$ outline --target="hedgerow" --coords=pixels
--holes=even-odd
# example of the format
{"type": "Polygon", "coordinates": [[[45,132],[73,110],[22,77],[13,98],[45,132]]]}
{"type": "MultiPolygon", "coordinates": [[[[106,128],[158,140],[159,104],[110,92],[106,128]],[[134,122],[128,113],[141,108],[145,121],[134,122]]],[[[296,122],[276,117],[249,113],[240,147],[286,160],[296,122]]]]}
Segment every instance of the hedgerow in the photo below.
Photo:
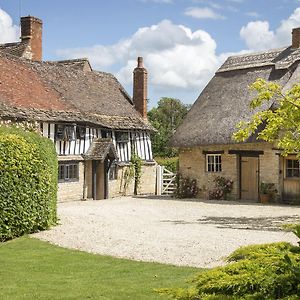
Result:
{"type": "Polygon", "coordinates": [[[57,195],[57,170],[58,166],[56,153],[52,142],[34,132],[26,132],[18,128],[4,126],[0,126],[0,241],[4,241],[24,234],[46,229],[57,221],[56,209],[57,195]]]}
{"type": "MultiPolygon", "coordinates": [[[[283,299],[289,300],[296,299],[300,299],[300,247],[292,245],[288,243],[283,242],[269,244],[248,246],[240,248],[231,254],[228,258],[228,265],[211,269],[201,273],[192,280],[192,287],[185,289],[160,289],[158,292],[178,300],[183,300],[242,299],[246,300],[283,299]]],[[[300,225],[293,232],[300,238],[300,225]]]]}

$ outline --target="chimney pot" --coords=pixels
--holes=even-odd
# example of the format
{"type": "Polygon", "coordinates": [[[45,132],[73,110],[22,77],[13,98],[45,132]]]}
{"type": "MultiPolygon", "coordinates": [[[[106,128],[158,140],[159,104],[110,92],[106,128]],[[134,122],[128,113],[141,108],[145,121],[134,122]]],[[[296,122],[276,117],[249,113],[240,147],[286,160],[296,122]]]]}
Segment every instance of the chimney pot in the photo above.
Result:
{"type": "Polygon", "coordinates": [[[294,28],[292,31],[292,48],[295,49],[299,48],[300,46],[300,28],[294,28]]]}
{"type": "Polygon", "coordinates": [[[138,57],[137,62],[138,62],[138,66],[136,67],[140,68],[143,68],[144,67],[143,64],[143,57],[138,57]]]}
{"type": "Polygon", "coordinates": [[[39,19],[35,17],[31,16],[27,16],[25,17],[21,17],[21,42],[28,42],[28,49],[29,53],[28,58],[29,58],[34,61],[41,61],[42,59],[42,21],[39,19]]]}

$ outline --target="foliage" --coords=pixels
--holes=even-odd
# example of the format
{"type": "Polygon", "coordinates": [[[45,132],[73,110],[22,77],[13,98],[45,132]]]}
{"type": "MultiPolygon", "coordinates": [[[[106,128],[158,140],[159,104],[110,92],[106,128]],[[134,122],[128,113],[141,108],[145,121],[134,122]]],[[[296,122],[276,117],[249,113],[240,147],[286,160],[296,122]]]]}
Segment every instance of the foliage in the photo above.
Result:
{"type": "Polygon", "coordinates": [[[136,195],[138,194],[138,190],[140,186],[140,182],[142,173],[142,160],[137,154],[133,153],[131,156],[131,161],[130,161],[133,167],[134,173],[134,195],[136,195]]]}
{"type": "Polygon", "coordinates": [[[188,111],[191,106],[183,104],[180,100],[172,98],[163,97],[160,100],[157,107],[151,109],[148,113],[148,118],[151,124],[158,131],[152,135],[152,147],[154,156],[169,157],[177,156],[177,152],[175,149],[168,146],[171,137],[184,118],[188,111]]]}
{"type": "MultiPolygon", "coordinates": [[[[228,258],[229,265],[212,269],[200,274],[192,280],[194,286],[187,289],[161,289],[160,293],[168,295],[175,299],[186,300],[193,300],[200,299],[204,300],[213,299],[254,299],[260,300],[267,299],[300,299],[300,247],[294,246],[288,243],[282,242],[273,244],[255,245],[242,247],[232,253],[228,258]]],[[[298,238],[300,234],[300,226],[297,231],[298,238]]]]}
{"type": "Polygon", "coordinates": [[[0,129],[0,231],[0,241],[4,241],[25,234],[45,229],[52,225],[56,222],[57,181],[57,173],[58,167],[56,154],[53,143],[48,139],[42,137],[36,133],[32,132],[26,132],[21,129],[13,127],[2,126],[0,129]]]}
{"type": "Polygon", "coordinates": [[[274,82],[268,82],[262,79],[257,79],[249,88],[257,92],[257,94],[251,102],[250,107],[255,112],[252,118],[249,122],[240,122],[238,125],[238,131],[234,133],[233,138],[238,141],[244,141],[258,131],[258,138],[268,142],[275,142],[278,147],[283,150],[283,154],[286,155],[289,153],[299,153],[298,156],[300,158],[300,85],[295,85],[290,89],[283,92],[282,87],[274,82]]]}
{"type": "Polygon", "coordinates": [[[134,179],[134,195],[137,195],[139,190],[142,172],[142,159],[133,151],[132,150],[131,158],[129,166],[126,166],[123,170],[124,172],[122,178],[124,179],[123,188],[123,195],[127,195],[128,188],[133,179],[134,179]]]}
{"type": "Polygon", "coordinates": [[[53,299],[58,300],[71,299],[75,300],[92,299],[108,299],[115,300],[119,299],[156,300],[160,297],[152,289],[164,286],[174,286],[185,287],[184,278],[201,271],[200,269],[189,267],[180,267],[164,264],[140,262],[87,253],[79,251],[61,248],[33,238],[23,237],[0,244],[0,299],[11,300],[21,299],[26,300],[38,299],[43,300],[53,299]]]}
{"type": "Polygon", "coordinates": [[[185,177],[180,174],[178,174],[176,178],[176,184],[177,182],[176,190],[175,194],[177,198],[193,198],[197,197],[199,190],[196,179],[192,179],[189,177],[185,177]]]}
{"type": "Polygon", "coordinates": [[[158,164],[163,166],[167,168],[166,169],[174,173],[177,173],[178,169],[178,157],[174,157],[168,158],[169,157],[164,158],[160,157],[155,157],[155,160],[158,164]]]}
{"type": "Polygon", "coordinates": [[[230,194],[233,188],[233,182],[232,180],[221,176],[214,177],[215,187],[212,191],[209,191],[209,199],[219,200],[220,199],[227,199],[228,194],[230,194]]]}
{"type": "Polygon", "coordinates": [[[275,196],[278,191],[277,190],[274,183],[269,183],[261,182],[260,185],[260,190],[259,190],[261,194],[267,194],[273,196],[275,196]]]}

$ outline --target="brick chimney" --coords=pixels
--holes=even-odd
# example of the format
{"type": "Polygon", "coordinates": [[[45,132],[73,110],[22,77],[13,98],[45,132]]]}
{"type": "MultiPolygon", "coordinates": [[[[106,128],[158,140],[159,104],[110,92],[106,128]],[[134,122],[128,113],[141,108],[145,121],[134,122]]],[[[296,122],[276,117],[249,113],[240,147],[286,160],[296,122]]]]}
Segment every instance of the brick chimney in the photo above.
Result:
{"type": "Polygon", "coordinates": [[[147,119],[147,70],[144,68],[143,63],[143,59],[142,57],[138,57],[137,61],[138,63],[137,67],[134,69],[133,74],[133,101],[135,108],[141,115],[144,119],[147,119]]]}
{"type": "Polygon", "coordinates": [[[300,28],[294,28],[292,31],[292,48],[295,49],[299,48],[300,46],[300,28]]]}
{"type": "Polygon", "coordinates": [[[35,17],[29,16],[25,16],[27,17],[21,17],[21,41],[24,42],[28,42],[29,46],[29,51],[28,58],[34,61],[41,61],[42,59],[42,21],[39,19],[35,17]]]}

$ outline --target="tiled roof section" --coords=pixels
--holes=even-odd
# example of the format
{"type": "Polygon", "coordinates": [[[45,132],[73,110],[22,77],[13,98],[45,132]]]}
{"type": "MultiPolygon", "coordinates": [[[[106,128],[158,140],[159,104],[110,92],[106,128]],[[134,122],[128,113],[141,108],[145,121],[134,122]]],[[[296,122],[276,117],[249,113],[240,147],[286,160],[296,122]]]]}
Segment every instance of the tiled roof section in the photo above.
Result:
{"type": "Polygon", "coordinates": [[[1,52],[17,56],[18,57],[23,57],[24,54],[26,50],[28,45],[27,42],[15,42],[17,43],[12,43],[0,44],[0,50],[1,52]]]}
{"type": "Polygon", "coordinates": [[[115,77],[111,74],[103,72],[83,72],[82,70],[74,68],[72,65],[63,65],[55,63],[45,63],[33,62],[31,65],[47,85],[54,89],[59,93],[60,93],[64,100],[81,111],[87,113],[111,116],[121,116],[133,118],[142,118],[130,102],[130,98],[126,93],[121,85],[115,77]]]}
{"type": "Polygon", "coordinates": [[[47,63],[51,63],[61,65],[70,66],[76,69],[79,69],[86,72],[87,71],[92,71],[92,68],[87,58],[81,58],[79,59],[75,59],[56,61],[50,61],[47,63]]]}
{"type": "Polygon", "coordinates": [[[300,60],[300,49],[293,49],[290,47],[287,48],[275,49],[263,52],[234,56],[229,57],[225,62],[219,69],[217,72],[218,73],[229,71],[259,67],[268,66],[274,66],[275,69],[287,69],[292,66],[295,62],[300,60]]]}
{"type": "Polygon", "coordinates": [[[8,55],[0,54],[0,101],[4,102],[11,106],[29,108],[56,110],[70,110],[75,109],[72,105],[61,100],[60,94],[54,90],[49,88],[40,78],[37,73],[25,64],[18,58],[14,59],[8,55]]]}
{"type": "Polygon", "coordinates": [[[90,71],[88,72],[83,71],[79,68],[74,68],[72,64],[64,64],[52,62],[33,62],[0,52],[0,116],[3,118],[10,118],[26,120],[31,120],[69,122],[78,122],[88,124],[95,124],[106,128],[119,129],[132,129],[153,130],[150,124],[141,117],[136,111],[131,103],[131,99],[121,85],[113,75],[106,73],[90,71]]]}
{"type": "Polygon", "coordinates": [[[103,162],[106,158],[107,156],[112,159],[117,159],[118,157],[115,147],[111,139],[105,138],[97,138],[99,139],[94,139],[91,145],[88,150],[83,156],[86,160],[87,159],[99,160],[103,162]]]}
{"type": "Polygon", "coordinates": [[[132,129],[153,130],[153,128],[148,124],[139,119],[135,118],[126,117],[118,116],[111,116],[95,114],[83,113],[79,111],[69,111],[47,110],[19,107],[14,107],[6,104],[0,100],[0,118],[7,119],[23,120],[34,121],[57,122],[74,122],[84,124],[98,125],[104,128],[124,130],[127,129],[132,129]]]}

